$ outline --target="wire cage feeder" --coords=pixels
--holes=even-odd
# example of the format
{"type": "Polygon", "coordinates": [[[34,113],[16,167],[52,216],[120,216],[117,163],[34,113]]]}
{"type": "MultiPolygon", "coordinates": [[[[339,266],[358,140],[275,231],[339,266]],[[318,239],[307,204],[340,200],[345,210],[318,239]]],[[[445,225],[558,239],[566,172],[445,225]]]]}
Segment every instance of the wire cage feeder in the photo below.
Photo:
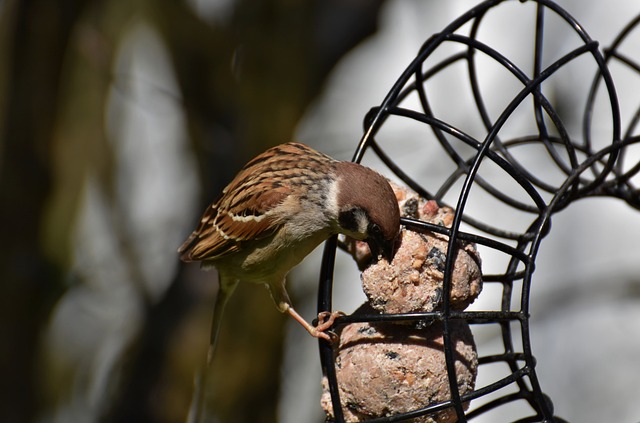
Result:
{"type": "MultiPolygon", "coordinates": [[[[543,422],[564,421],[554,414],[553,404],[539,382],[530,335],[530,302],[536,259],[542,240],[552,231],[552,216],[580,199],[591,197],[614,197],[640,210],[640,192],[633,183],[640,170],[640,163],[633,161],[631,149],[640,141],[640,102],[633,105],[624,129],[612,71],[614,65],[640,78],[640,63],[624,52],[631,34],[640,32],[640,15],[624,28],[610,46],[604,50],[569,13],[550,0],[491,0],[479,4],[428,39],[388,93],[381,105],[371,109],[364,119],[364,134],[352,160],[359,162],[369,156],[388,169],[398,181],[424,197],[452,207],[455,213],[452,225],[446,228],[411,218],[402,218],[405,228],[444,234],[448,239],[441,308],[430,313],[350,315],[337,318],[336,327],[356,322],[409,320],[441,323],[450,399],[398,414],[366,420],[373,422],[400,422],[452,408],[459,422],[471,421],[515,402],[525,402],[525,414],[509,417],[516,422],[543,422]],[[494,326],[499,334],[502,352],[478,356],[478,375],[487,367],[498,363],[507,370],[494,380],[461,395],[457,386],[450,326],[456,321],[464,321],[472,328],[494,326]],[[454,310],[449,303],[454,246],[461,241],[475,243],[483,254],[498,256],[502,267],[491,274],[483,270],[484,295],[498,295],[493,310],[454,310]],[[524,34],[523,41],[504,40],[491,31],[493,18],[508,16],[511,28],[500,28],[515,38],[524,34]],[[573,92],[581,105],[563,103],[565,91],[573,92]],[[409,128],[402,139],[387,127],[409,128]],[[429,168],[446,176],[442,181],[429,176],[429,168]],[[452,88],[445,105],[439,92],[452,88]],[[565,40],[560,48],[548,40],[565,40]],[[524,60],[522,51],[531,52],[524,60]]],[[[318,312],[332,311],[333,272],[339,241],[333,237],[325,246],[320,279],[318,312]]],[[[334,422],[345,422],[336,375],[335,353],[330,345],[321,342],[320,355],[334,411],[334,422]]]]}

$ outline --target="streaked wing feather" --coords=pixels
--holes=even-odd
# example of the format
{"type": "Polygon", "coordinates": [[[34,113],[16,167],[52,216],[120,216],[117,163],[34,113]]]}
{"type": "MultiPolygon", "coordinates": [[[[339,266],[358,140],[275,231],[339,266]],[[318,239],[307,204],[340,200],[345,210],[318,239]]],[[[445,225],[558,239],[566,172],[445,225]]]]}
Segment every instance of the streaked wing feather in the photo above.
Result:
{"type": "Polygon", "coordinates": [[[243,241],[261,239],[273,234],[282,224],[275,221],[275,216],[268,214],[272,209],[289,195],[290,187],[282,186],[277,189],[267,190],[257,185],[249,189],[230,196],[223,196],[217,204],[209,208],[203,217],[199,226],[181,248],[182,258],[187,261],[215,260],[225,255],[238,251],[243,241]]]}
{"type": "Polygon", "coordinates": [[[326,172],[333,159],[302,144],[288,143],[270,149],[248,162],[224,190],[219,200],[206,210],[198,227],[178,250],[183,261],[215,260],[225,255],[239,251],[243,242],[267,237],[277,231],[284,223],[281,216],[274,214],[273,210],[290,195],[301,187],[305,173],[296,170],[311,167],[324,167],[326,172]]]}

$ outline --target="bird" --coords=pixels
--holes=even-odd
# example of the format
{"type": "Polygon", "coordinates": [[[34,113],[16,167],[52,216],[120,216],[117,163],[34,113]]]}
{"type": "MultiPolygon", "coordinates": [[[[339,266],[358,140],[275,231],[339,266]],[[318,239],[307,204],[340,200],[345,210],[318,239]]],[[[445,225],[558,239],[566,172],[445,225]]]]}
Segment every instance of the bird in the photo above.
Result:
{"type": "Polygon", "coordinates": [[[279,311],[288,314],[297,321],[314,337],[332,341],[326,332],[333,324],[336,313],[321,313],[318,326],[313,326],[295,311],[285,287],[286,274],[320,244],[333,235],[341,234],[368,243],[374,258],[383,257],[391,261],[400,229],[400,214],[397,199],[387,179],[377,172],[357,163],[337,160],[302,143],[290,142],[270,148],[247,163],[211,205],[207,207],[197,227],[178,249],[180,259],[185,262],[200,262],[203,269],[214,267],[218,270],[219,288],[212,319],[207,364],[211,363],[225,305],[240,281],[266,285],[279,311]]]}

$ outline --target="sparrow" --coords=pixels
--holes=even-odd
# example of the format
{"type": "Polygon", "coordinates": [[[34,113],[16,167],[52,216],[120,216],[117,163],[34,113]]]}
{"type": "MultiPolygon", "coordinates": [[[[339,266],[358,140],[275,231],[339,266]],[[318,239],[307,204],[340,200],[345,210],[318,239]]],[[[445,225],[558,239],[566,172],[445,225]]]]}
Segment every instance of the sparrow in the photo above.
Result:
{"type": "Polygon", "coordinates": [[[319,326],[313,326],[296,312],[286,291],[285,280],[287,273],[322,242],[333,235],[340,234],[368,242],[374,257],[383,256],[391,261],[400,228],[400,213],[396,197],[387,180],[377,172],[356,163],[336,160],[303,144],[292,142],[273,147],[248,162],[224,190],[217,200],[206,209],[196,229],[178,249],[182,261],[189,262],[199,261],[204,269],[214,267],[218,270],[219,288],[213,315],[208,358],[209,365],[215,346],[224,308],[228,299],[240,281],[267,285],[278,310],[293,317],[314,337],[331,340],[325,331],[332,326],[335,315],[321,313],[319,326]]]}

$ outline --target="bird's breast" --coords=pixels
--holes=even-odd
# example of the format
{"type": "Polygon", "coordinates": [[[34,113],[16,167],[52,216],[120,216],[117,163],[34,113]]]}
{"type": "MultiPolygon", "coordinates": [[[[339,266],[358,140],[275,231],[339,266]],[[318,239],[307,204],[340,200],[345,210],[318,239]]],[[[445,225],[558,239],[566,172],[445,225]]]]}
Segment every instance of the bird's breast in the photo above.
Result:
{"type": "Polygon", "coordinates": [[[248,282],[259,283],[267,283],[282,280],[290,270],[298,264],[320,244],[330,236],[330,232],[322,231],[304,234],[302,238],[296,229],[288,228],[286,225],[273,235],[265,239],[244,244],[241,250],[231,256],[226,260],[216,263],[216,267],[221,271],[234,278],[248,282]]]}

